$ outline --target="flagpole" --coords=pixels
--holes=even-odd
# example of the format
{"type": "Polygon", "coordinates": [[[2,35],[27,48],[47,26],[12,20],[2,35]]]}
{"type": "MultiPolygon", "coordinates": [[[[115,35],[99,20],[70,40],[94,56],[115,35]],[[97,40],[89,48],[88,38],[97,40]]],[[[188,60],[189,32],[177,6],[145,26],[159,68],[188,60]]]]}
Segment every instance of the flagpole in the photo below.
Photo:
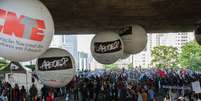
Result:
{"type": "Polygon", "coordinates": [[[134,69],[134,55],[132,53],[132,66],[134,69]]]}
{"type": "Polygon", "coordinates": [[[12,69],[11,63],[10,65],[10,70],[11,76],[13,74],[12,69]]]}
{"type": "Polygon", "coordinates": [[[28,91],[28,79],[27,76],[28,78],[27,74],[28,74],[26,69],[26,83],[27,93],[28,91]]]}
{"type": "Polygon", "coordinates": [[[10,64],[10,68],[11,78],[11,82],[9,82],[13,84],[11,85],[15,85],[13,83],[14,81],[13,80],[13,76],[12,65],[12,61],[10,64]]]}

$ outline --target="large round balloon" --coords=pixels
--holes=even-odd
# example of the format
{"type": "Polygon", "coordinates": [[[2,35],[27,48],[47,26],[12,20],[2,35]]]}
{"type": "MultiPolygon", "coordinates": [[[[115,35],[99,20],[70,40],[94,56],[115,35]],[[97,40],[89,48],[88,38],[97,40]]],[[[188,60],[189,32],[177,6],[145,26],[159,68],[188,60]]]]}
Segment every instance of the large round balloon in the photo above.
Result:
{"type": "Polygon", "coordinates": [[[126,59],[131,55],[124,52],[120,59],[126,59]]]}
{"type": "Polygon", "coordinates": [[[100,63],[105,64],[111,64],[115,62],[122,56],[124,48],[122,41],[118,34],[114,32],[109,32],[109,31],[107,32],[103,32],[96,34],[94,38],[92,39],[91,46],[91,52],[93,56],[95,59],[96,60],[100,63]]]}
{"type": "Polygon", "coordinates": [[[139,25],[133,25],[131,26],[127,26],[120,31],[120,35],[124,43],[124,49],[125,53],[131,54],[135,54],[140,52],[146,47],[147,41],[147,34],[144,28],[139,25]]]}
{"type": "Polygon", "coordinates": [[[72,55],[68,52],[66,50],[55,48],[49,48],[42,56],[38,58],[37,63],[36,73],[39,78],[39,79],[44,85],[52,87],[63,87],[69,83],[73,78],[75,73],[75,62],[72,55]]]}
{"type": "Polygon", "coordinates": [[[27,61],[36,58],[42,54],[47,50],[52,39],[52,38],[54,31],[54,25],[53,20],[48,10],[40,1],[36,0],[0,0],[0,56],[13,61],[27,61]]]}
{"type": "Polygon", "coordinates": [[[194,32],[195,38],[197,42],[197,43],[201,45],[201,25],[197,25],[197,26],[194,32]]]}

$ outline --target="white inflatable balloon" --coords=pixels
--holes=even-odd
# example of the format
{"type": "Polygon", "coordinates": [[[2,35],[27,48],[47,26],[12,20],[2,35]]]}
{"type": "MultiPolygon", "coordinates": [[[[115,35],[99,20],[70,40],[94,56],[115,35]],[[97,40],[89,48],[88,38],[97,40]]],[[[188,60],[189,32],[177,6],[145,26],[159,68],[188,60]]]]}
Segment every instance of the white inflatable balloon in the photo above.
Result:
{"type": "Polygon", "coordinates": [[[138,25],[134,25],[130,26],[127,26],[120,31],[120,35],[124,43],[124,52],[130,54],[135,54],[140,52],[146,47],[147,41],[147,34],[144,28],[138,25]]]}
{"type": "Polygon", "coordinates": [[[131,54],[123,53],[123,56],[122,54],[121,59],[127,59],[130,55],[131,54]]]}
{"type": "Polygon", "coordinates": [[[75,74],[75,62],[72,55],[68,52],[66,50],[55,48],[50,48],[37,60],[37,64],[36,73],[39,78],[39,79],[43,84],[47,86],[54,87],[58,88],[63,87],[69,83],[73,78],[75,74]]]}
{"type": "Polygon", "coordinates": [[[110,31],[106,32],[103,32],[96,34],[94,38],[92,39],[91,46],[91,52],[93,56],[95,59],[96,60],[100,63],[105,64],[111,64],[117,61],[123,54],[124,46],[122,41],[118,34],[114,32],[109,32],[110,31]]]}
{"type": "Polygon", "coordinates": [[[36,58],[44,53],[48,48],[53,36],[54,30],[54,25],[53,20],[48,10],[40,1],[36,0],[0,0],[0,56],[13,61],[27,61],[36,58]]]}
{"type": "Polygon", "coordinates": [[[195,38],[198,44],[201,45],[201,25],[197,25],[197,26],[194,32],[195,38]]]}

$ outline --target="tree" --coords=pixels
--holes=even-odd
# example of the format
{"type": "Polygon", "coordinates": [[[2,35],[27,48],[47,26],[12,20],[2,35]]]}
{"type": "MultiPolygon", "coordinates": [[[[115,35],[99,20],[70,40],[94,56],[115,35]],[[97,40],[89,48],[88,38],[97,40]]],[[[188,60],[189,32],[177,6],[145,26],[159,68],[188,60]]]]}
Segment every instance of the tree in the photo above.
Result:
{"type": "Polygon", "coordinates": [[[26,65],[24,66],[32,70],[33,72],[35,69],[36,65],[26,65]]]}
{"type": "Polygon", "coordinates": [[[105,69],[108,69],[113,70],[119,67],[118,66],[117,64],[107,64],[109,65],[104,65],[105,69]]]}
{"type": "Polygon", "coordinates": [[[189,42],[185,44],[184,43],[184,47],[183,45],[182,48],[179,58],[180,65],[184,68],[186,68],[196,70],[200,70],[201,68],[201,47],[196,41],[193,41],[189,42]]]}
{"type": "Polygon", "coordinates": [[[133,69],[133,63],[129,63],[131,64],[128,64],[128,68],[131,69],[133,69]]]}
{"type": "Polygon", "coordinates": [[[0,57],[0,64],[6,64],[8,62],[4,59],[1,59],[0,57]]]}
{"type": "Polygon", "coordinates": [[[6,66],[8,63],[5,59],[1,58],[0,59],[0,68],[6,66]]]}
{"type": "Polygon", "coordinates": [[[170,46],[156,46],[156,48],[155,46],[151,52],[152,62],[152,64],[159,68],[175,67],[177,67],[178,61],[178,55],[177,48],[170,46]]]}

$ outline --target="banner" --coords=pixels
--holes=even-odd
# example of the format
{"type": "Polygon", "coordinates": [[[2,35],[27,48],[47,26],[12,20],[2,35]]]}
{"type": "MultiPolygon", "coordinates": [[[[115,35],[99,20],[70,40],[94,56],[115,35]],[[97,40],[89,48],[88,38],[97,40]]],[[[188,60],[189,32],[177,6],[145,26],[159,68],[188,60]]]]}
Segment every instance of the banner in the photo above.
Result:
{"type": "Polygon", "coordinates": [[[120,51],[122,49],[122,45],[120,40],[115,40],[115,41],[101,42],[95,42],[94,44],[95,52],[98,53],[102,54],[106,53],[110,53],[120,51]]]}
{"type": "Polygon", "coordinates": [[[195,93],[201,93],[201,91],[200,82],[198,81],[194,81],[196,82],[192,82],[192,88],[195,93]]]}
{"type": "Polygon", "coordinates": [[[68,56],[64,56],[66,57],[51,57],[43,58],[39,58],[37,62],[39,63],[37,63],[38,65],[38,70],[42,71],[46,71],[59,70],[72,69],[73,67],[72,61],[70,57],[68,56]]]}
{"type": "Polygon", "coordinates": [[[185,86],[162,86],[162,88],[173,89],[180,89],[183,90],[181,89],[191,90],[191,87],[185,86]]]}

